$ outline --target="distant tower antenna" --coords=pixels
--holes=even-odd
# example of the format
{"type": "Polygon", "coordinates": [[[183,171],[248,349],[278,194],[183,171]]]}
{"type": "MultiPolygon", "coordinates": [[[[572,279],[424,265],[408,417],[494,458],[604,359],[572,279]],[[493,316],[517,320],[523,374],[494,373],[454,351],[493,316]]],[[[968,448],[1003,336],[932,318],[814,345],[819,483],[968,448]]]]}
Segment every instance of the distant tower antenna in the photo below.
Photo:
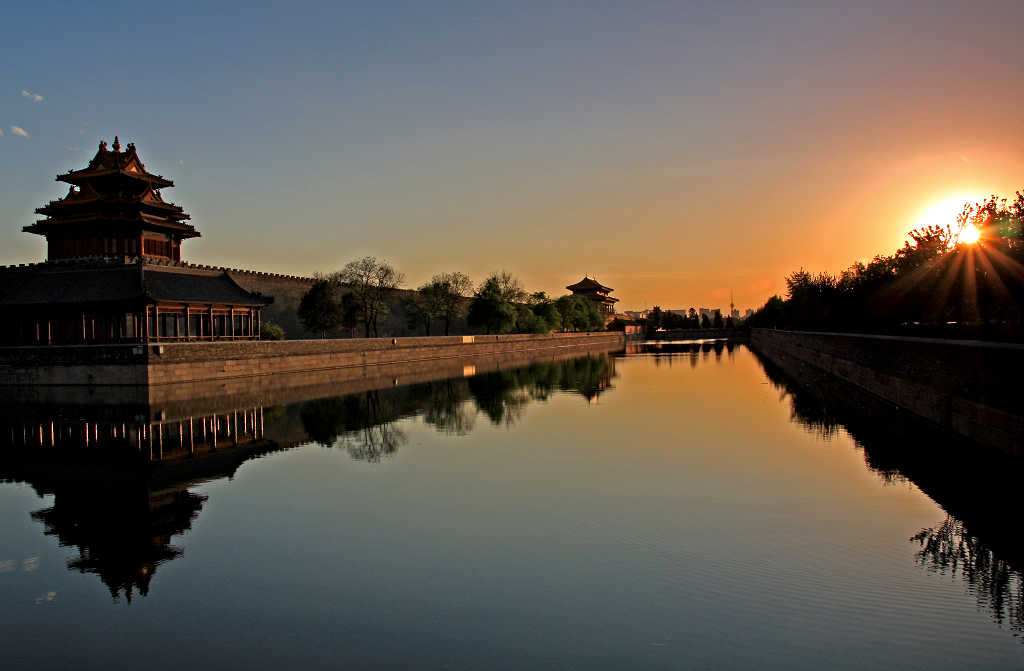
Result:
{"type": "Polygon", "coordinates": [[[734,290],[730,289],[730,315],[731,317],[733,313],[735,308],[734,307],[734,298],[733,291],[734,290]]]}

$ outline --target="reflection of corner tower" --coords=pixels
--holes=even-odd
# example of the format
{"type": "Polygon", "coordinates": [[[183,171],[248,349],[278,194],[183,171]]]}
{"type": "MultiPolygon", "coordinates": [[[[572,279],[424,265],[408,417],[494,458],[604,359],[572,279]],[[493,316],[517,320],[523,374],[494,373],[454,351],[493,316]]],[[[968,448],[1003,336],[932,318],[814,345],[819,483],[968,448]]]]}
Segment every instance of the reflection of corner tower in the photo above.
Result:
{"type": "Polygon", "coordinates": [[[611,319],[614,314],[614,304],[620,300],[609,295],[614,289],[604,286],[595,280],[585,276],[582,280],[572,285],[567,286],[566,289],[570,290],[574,295],[580,295],[595,303],[599,311],[606,320],[611,319]]]}

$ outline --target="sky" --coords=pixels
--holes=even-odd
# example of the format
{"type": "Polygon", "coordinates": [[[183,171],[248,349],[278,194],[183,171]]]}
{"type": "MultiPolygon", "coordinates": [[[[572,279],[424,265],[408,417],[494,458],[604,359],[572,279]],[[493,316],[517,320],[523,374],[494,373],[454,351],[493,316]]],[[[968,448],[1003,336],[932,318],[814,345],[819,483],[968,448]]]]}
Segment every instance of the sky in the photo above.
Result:
{"type": "Polygon", "coordinates": [[[21,3],[4,9],[0,44],[0,265],[45,259],[44,239],[20,231],[37,218],[32,210],[67,192],[54,175],[85,166],[100,140],[134,142],[148,169],[175,180],[163,197],[184,207],[203,236],[183,244],[183,259],[198,263],[304,275],[335,270],[367,254],[392,262],[414,288],[438,272],[463,271],[477,281],[502,268],[519,276],[528,290],[560,295],[585,273],[614,288],[622,309],[724,307],[732,290],[738,307],[756,307],[784,288],[784,276],[800,267],[833,272],[901,246],[908,231],[951,203],[1024,189],[1024,136],[1021,132],[1024,4],[1013,2],[629,2],[522,2],[511,3],[233,3],[21,3]]]}

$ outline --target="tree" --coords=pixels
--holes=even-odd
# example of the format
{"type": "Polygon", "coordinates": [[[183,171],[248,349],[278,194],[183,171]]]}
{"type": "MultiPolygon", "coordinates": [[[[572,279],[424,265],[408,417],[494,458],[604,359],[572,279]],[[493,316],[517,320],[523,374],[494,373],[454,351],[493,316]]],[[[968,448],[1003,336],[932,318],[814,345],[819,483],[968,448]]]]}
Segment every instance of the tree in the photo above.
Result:
{"type": "Polygon", "coordinates": [[[531,309],[534,315],[546,326],[542,332],[548,332],[552,329],[556,328],[562,323],[562,318],[554,301],[549,298],[545,292],[536,292],[530,296],[531,309]]]}
{"type": "Polygon", "coordinates": [[[561,325],[563,330],[584,331],[603,330],[604,320],[595,304],[583,296],[571,294],[560,297],[556,302],[556,306],[561,318],[561,325]]]}
{"type": "Polygon", "coordinates": [[[483,329],[487,334],[507,332],[516,322],[516,312],[511,303],[504,298],[498,278],[493,275],[486,279],[470,302],[467,320],[470,328],[483,329]]]}
{"type": "Polygon", "coordinates": [[[341,304],[342,317],[340,326],[347,331],[350,337],[354,337],[354,333],[359,323],[359,307],[355,297],[351,292],[347,292],[342,295],[341,304]]]}
{"type": "Polygon", "coordinates": [[[282,327],[272,322],[264,321],[260,325],[260,338],[263,340],[268,340],[277,341],[285,339],[285,332],[282,327]]]}
{"type": "Polygon", "coordinates": [[[527,302],[528,298],[527,292],[524,289],[520,280],[507,271],[503,270],[492,275],[498,285],[502,297],[507,303],[515,304],[527,302]]]}
{"type": "Polygon", "coordinates": [[[341,306],[337,299],[334,287],[330,281],[322,280],[315,283],[303,297],[300,302],[297,312],[299,319],[308,330],[321,333],[321,338],[326,338],[327,331],[334,329],[341,323],[342,317],[341,306]]]}
{"type": "Polygon", "coordinates": [[[707,313],[701,314],[701,328],[706,329],[711,328],[711,323],[707,313]]]}
{"type": "Polygon", "coordinates": [[[331,277],[333,280],[349,288],[364,326],[364,337],[378,336],[378,319],[389,312],[388,300],[393,291],[404,283],[404,274],[397,272],[387,261],[379,261],[374,257],[369,256],[347,263],[343,269],[331,277]]]}
{"type": "Polygon", "coordinates": [[[442,314],[444,305],[444,296],[445,288],[434,280],[420,286],[413,295],[405,303],[408,316],[409,326],[414,329],[421,325],[424,327],[426,337],[430,335],[430,327],[432,320],[442,314]]]}
{"type": "Polygon", "coordinates": [[[714,313],[713,324],[713,328],[718,329],[723,329],[724,325],[720,310],[715,309],[714,313]]]}
{"type": "Polygon", "coordinates": [[[473,291],[471,279],[461,272],[439,273],[433,277],[430,284],[434,286],[439,300],[440,317],[444,320],[444,335],[449,335],[451,323],[462,315],[465,305],[465,297],[473,291]]]}

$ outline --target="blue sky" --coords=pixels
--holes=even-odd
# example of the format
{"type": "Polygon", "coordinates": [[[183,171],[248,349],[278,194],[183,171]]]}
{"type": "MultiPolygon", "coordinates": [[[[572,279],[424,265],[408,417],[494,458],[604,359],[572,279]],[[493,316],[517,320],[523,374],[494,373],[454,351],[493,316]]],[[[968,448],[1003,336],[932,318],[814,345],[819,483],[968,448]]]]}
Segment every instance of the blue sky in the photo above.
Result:
{"type": "Polygon", "coordinates": [[[614,287],[626,306],[725,304],[731,287],[742,306],[761,303],[796,266],[834,270],[897,245],[928,204],[957,194],[1010,193],[1024,183],[1018,100],[1024,55],[1016,30],[1024,13],[1016,3],[802,3],[348,3],[73,3],[38,2],[5,9],[0,58],[0,263],[35,261],[45,256],[42,240],[21,232],[39,205],[64,193],[54,175],[84,165],[101,139],[134,141],[148,167],[177,182],[164,196],[189,211],[204,237],[185,243],[183,256],[196,262],[305,274],[336,269],[364,253],[390,259],[414,286],[438,271],[461,270],[477,278],[502,267],[520,275],[530,289],[560,290],[586,272],[614,287]]]}

